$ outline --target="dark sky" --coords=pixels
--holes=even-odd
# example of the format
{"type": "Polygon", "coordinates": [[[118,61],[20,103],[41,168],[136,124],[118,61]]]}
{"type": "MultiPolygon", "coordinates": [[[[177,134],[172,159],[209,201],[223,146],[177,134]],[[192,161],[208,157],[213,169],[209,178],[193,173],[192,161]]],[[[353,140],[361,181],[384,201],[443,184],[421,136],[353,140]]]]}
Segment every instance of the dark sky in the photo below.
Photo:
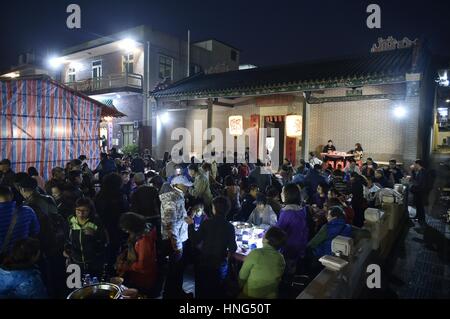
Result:
{"type": "Polygon", "coordinates": [[[395,0],[386,1],[344,0],[287,1],[281,0],[145,0],[90,0],[60,0],[30,1],[17,0],[0,3],[0,70],[17,63],[17,54],[34,49],[44,55],[95,38],[99,35],[107,35],[142,24],[152,25],[156,29],[186,38],[186,30],[190,28],[193,41],[214,37],[242,49],[241,62],[262,65],[286,63],[328,57],[368,52],[378,37],[392,35],[398,38],[406,36],[412,38],[425,37],[434,53],[450,56],[450,0],[411,1],[395,0]],[[82,11],[82,30],[69,30],[66,26],[66,6],[71,3],[80,4],[82,11]],[[381,29],[368,29],[366,25],[366,8],[371,2],[381,5],[381,29]]]}

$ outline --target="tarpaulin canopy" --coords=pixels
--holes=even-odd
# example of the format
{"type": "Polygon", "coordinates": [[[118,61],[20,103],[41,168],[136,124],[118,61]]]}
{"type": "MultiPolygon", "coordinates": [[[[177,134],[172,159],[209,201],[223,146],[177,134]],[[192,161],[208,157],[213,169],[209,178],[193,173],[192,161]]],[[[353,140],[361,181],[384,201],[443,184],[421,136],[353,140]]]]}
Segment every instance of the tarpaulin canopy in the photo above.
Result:
{"type": "Polygon", "coordinates": [[[50,177],[52,168],[58,166],[65,167],[66,163],[82,155],[86,155],[91,167],[98,163],[100,154],[99,139],[99,124],[102,114],[102,108],[108,111],[107,116],[122,116],[113,111],[107,106],[46,77],[22,78],[0,81],[0,157],[10,159],[15,172],[26,171],[29,166],[35,166],[42,177],[46,179],[50,177]]]}

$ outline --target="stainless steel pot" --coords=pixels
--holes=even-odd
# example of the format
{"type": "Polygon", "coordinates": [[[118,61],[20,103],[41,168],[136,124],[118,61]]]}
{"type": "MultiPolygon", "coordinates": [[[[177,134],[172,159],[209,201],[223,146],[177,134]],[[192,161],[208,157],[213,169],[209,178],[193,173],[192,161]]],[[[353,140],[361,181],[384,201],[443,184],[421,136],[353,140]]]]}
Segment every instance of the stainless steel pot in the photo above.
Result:
{"type": "Polygon", "coordinates": [[[99,283],[101,284],[96,284],[83,287],[76,290],[70,293],[67,299],[119,299],[121,296],[121,291],[120,287],[114,284],[108,283],[99,283]]]}

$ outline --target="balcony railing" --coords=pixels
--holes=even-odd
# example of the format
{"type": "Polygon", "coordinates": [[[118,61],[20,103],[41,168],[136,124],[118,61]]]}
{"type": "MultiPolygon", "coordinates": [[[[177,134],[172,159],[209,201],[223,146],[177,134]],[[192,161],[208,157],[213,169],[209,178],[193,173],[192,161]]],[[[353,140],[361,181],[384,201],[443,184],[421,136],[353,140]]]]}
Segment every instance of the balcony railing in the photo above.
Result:
{"type": "Polygon", "coordinates": [[[127,88],[132,88],[141,90],[143,86],[143,79],[142,75],[131,73],[123,73],[119,74],[114,74],[102,77],[94,78],[72,82],[64,83],[68,86],[76,91],[93,93],[92,92],[112,89],[127,88]]]}

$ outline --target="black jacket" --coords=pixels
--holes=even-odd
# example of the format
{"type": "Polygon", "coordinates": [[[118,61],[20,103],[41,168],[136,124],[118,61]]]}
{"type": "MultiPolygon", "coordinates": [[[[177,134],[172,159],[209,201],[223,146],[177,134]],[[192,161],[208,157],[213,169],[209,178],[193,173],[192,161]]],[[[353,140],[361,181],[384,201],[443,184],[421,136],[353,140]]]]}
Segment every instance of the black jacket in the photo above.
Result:
{"type": "Polygon", "coordinates": [[[235,252],[237,248],[235,236],[235,231],[234,226],[223,217],[221,216],[213,216],[212,218],[207,220],[202,223],[198,231],[196,232],[193,225],[190,225],[188,229],[189,233],[189,237],[194,245],[199,247],[200,251],[199,262],[201,266],[214,268],[218,267],[226,260],[228,252],[235,252]]]}
{"type": "Polygon", "coordinates": [[[75,215],[68,218],[69,228],[69,235],[66,242],[65,249],[69,254],[71,261],[77,264],[101,264],[103,260],[104,252],[107,241],[106,238],[106,233],[98,219],[94,218],[89,220],[83,225],[79,224],[75,215]]]}

